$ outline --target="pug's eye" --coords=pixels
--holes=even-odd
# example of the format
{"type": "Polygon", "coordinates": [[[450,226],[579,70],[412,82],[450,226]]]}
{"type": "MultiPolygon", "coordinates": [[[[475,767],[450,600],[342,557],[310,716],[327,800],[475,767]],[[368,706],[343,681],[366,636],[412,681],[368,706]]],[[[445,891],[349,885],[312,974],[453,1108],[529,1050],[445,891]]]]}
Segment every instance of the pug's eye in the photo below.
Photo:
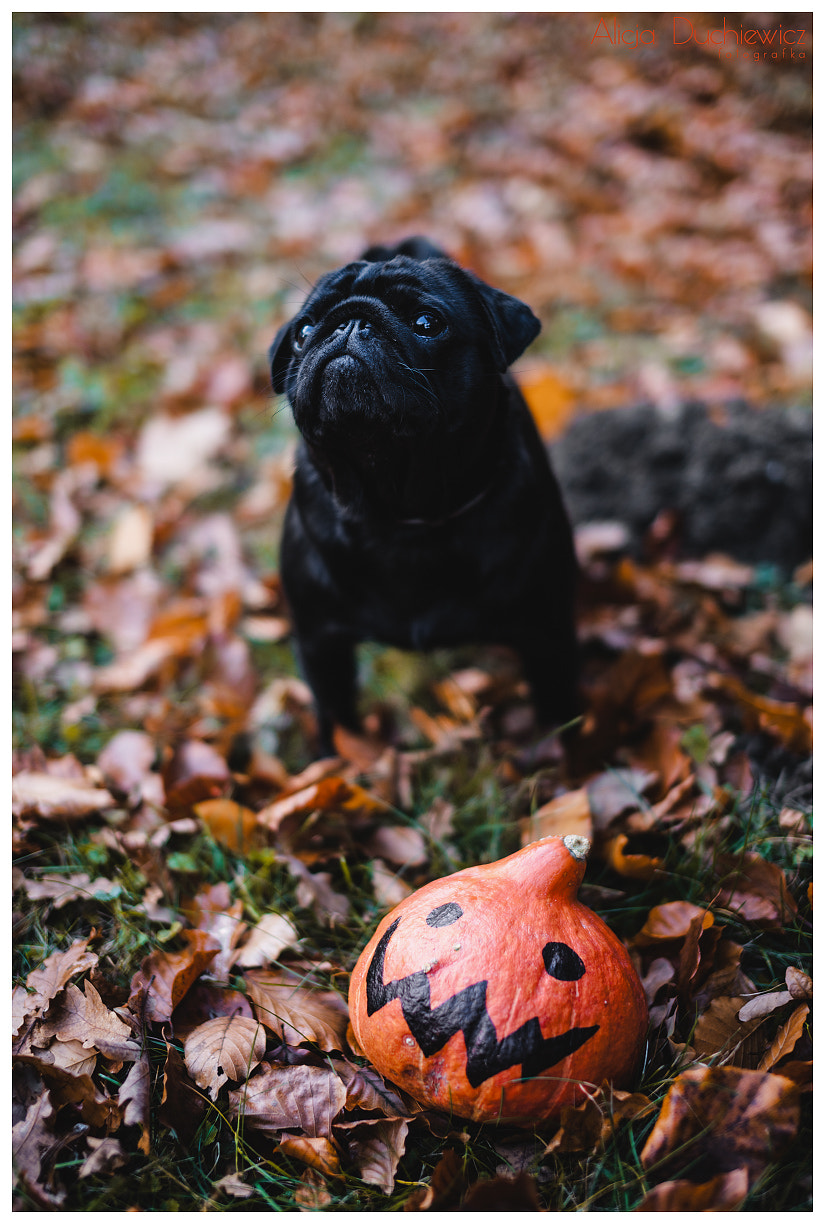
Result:
{"type": "Polygon", "coordinates": [[[412,320],[411,327],[415,334],[429,338],[437,336],[444,331],[446,324],[444,319],[437,313],[433,311],[422,311],[412,320]]]}
{"type": "Polygon", "coordinates": [[[296,352],[300,352],[314,329],[314,325],[311,321],[306,321],[298,327],[293,340],[293,346],[296,352]]]}

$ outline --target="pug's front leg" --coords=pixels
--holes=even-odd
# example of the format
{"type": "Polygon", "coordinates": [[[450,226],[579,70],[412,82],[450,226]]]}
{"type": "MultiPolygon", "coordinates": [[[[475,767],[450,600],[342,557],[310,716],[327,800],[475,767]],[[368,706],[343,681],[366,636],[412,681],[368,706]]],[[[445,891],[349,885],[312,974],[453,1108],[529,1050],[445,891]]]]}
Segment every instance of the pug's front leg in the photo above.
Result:
{"type": "Polygon", "coordinates": [[[335,755],[333,737],[334,726],[338,725],[357,733],[360,729],[357,706],[355,639],[336,631],[318,631],[310,635],[297,631],[295,646],[302,673],[313,694],[318,722],[318,748],[321,756],[335,755]]]}

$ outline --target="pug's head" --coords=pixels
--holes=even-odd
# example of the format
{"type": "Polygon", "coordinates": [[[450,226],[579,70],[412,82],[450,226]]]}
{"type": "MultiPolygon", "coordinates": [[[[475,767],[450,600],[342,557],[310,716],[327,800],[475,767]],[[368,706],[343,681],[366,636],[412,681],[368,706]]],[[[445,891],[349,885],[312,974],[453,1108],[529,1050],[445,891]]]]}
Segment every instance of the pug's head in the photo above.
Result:
{"type": "Polygon", "coordinates": [[[374,464],[393,449],[454,443],[465,433],[484,431],[502,401],[501,375],[539,333],[540,322],[522,301],[491,287],[422,240],[412,239],[397,248],[374,248],[363,258],[320,278],[298,314],[280,330],[269,351],[272,381],[275,393],[286,393],[299,430],[315,454],[370,457],[374,464]]]}

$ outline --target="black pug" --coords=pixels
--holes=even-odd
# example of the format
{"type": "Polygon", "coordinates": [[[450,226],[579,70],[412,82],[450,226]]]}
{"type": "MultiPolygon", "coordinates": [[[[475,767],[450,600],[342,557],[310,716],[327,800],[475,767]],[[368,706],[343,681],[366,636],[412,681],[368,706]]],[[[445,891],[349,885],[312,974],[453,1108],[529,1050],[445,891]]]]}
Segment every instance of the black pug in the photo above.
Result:
{"type": "Polygon", "coordinates": [[[573,610],[576,563],[570,525],[545,450],[524,399],[507,369],[539,333],[540,323],[525,303],[484,283],[422,238],[413,238],[393,247],[371,247],[361,259],[320,278],[296,317],[279,331],[269,352],[273,389],[287,394],[301,438],[282,542],[281,575],[292,615],[300,663],[317,705],[321,752],[331,752],[334,725],[357,731],[355,646],[365,640],[415,650],[480,643],[507,645],[519,653],[540,721],[548,726],[566,723],[577,714],[577,652],[573,610]]]}

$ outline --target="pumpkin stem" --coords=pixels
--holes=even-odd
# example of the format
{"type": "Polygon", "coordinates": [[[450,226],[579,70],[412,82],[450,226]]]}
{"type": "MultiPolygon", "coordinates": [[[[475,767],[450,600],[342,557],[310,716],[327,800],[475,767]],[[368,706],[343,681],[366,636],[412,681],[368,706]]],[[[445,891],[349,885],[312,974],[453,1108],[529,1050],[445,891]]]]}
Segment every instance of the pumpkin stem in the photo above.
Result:
{"type": "Polygon", "coordinates": [[[590,842],[586,837],[579,835],[565,835],[562,840],[572,857],[580,861],[585,860],[590,850],[590,842]]]}

